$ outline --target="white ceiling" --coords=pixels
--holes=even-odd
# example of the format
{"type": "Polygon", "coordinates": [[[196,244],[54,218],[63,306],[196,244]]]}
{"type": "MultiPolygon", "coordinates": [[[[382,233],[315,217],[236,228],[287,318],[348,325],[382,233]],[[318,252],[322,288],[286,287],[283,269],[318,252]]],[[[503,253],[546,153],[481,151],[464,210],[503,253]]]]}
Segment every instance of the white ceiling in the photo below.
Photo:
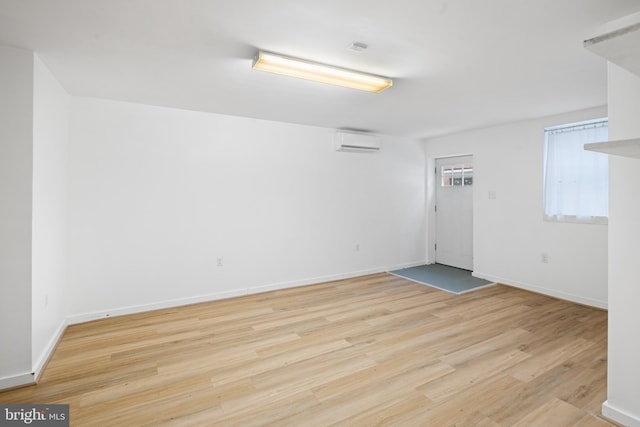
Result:
{"type": "Polygon", "coordinates": [[[582,41],[594,35],[608,21],[640,11],[640,0],[349,0],[54,0],[0,0],[0,44],[35,50],[70,94],[336,128],[349,128],[414,137],[431,136],[606,104],[606,62],[582,48],[582,41]],[[392,77],[395,85],[379,95],[253,71],[250,66],[256,50],[261,49],[392,77]],[[353,41],[369,44],[367,51],[359,53],[347,49],[353,41]]]}

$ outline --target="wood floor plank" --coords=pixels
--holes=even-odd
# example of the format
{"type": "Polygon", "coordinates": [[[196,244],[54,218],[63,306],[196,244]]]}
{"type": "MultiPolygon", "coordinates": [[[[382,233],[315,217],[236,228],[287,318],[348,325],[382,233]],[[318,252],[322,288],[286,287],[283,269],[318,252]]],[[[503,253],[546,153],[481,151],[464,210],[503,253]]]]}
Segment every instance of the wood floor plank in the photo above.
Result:
{"type": "Polygon", "coordinates": [[[376,408],[358,413],[342,420],[334,425],[353,426],[390,426],[406,424],[406,422],[401,422],[422,409],[431,405],[432,403],[424,394],[410,391],[403,395],[388,400],[376,408]]]}
{"type": "Polygon", "coordinates": [[[577,338],[565,343],[560,342],[544,353],[531,356],[526,362],[520,363],[515,366],[508,369],[507,372],[513,376],[523,381],[529,381],[548,371],[554,367],[562,363],[568,359],[592,347],[594,343],[581,338],[577,338]]]}
{"type": "Polygon", "coordinates": [[[453,366],[459,366],[465,364],[474,364],[477,359],[495,351],[503,349],[511,349],[518,348],[520,342],[528,335],[527,331],[517,328],[513,328],[487,339],[483,340],[474,344],[471,344],[464,348],[451,353],[445,354],[439,359],[453,366]]]}
{"type": "Polygon", "coordinates": [[[561,425],[568,426],[573,425],[580,420],[584,415],[582,412],[573,406],[559,399],[553,398],[514,424],[514,427],[547,427],[551,425],[561,425]]]}
{"type": "Polygon", "coordinates": [[[454,372],[429,383],[423,387],[426,395],[432,400],[437,401],[450,398],[476,383],[483,381],[493,376],[498,375],[507,368],[516,365],[529,358],[529,355],[516,349],[500,349],[484,355],[474,363],[461,365],[454,372]]]}
{"type": "Polygon", "coordinates": [[[607,312],[502,285],[494,286],[458,296],[382,273],[325,283],[94,321],[68,327],[38,385],[0,392],[0,403],[68,403],[73,426],[135,425],[162,426],[272,426],[373,426],[377,425],[490,427],[519,425],[588,426],[613,426],[601,416],[600,405],[606,398],[607,312]]]}
{"type": "MultiPolygon", "coordinates": [[[[486,404],[484,411],[494,420],[504,425],[511,425],[548,401],[551,395],[561,400],[567,396],[578,392],[594,380],[584,371],[579,370],[576,366],[568,365],[559,365],[531,381],[527,382],[518,381],[517,385],[507,394],[496,395],[494,399],[486,404]]],[[[601,394],[607,385],[599,384],[593,390],[601,394]]],[[[585,408],[581,408],[586,413],[590,412],[585,408]]]]}
{"type": "Polygon", "coordinates": [[[314,395],[323,401],[331,399],[338,399],[347,398],[351,395],[367,393],[370,388],[379,387],[388,391],[388,384],[393,381],[400,375],[419,375],[423,384],[450,373],[455,370],[445,363],[428,359],[420,360],[416,354],[409,354],[404,360],[400,359],[374,365],[363,370],[341,377],[312,389],[314,395]]]}
{"type": "Polygon", "coordinates": [[[583,416],[583,417],[570,427],[605,427],[610,426],[610,423],[601,418],[590,414],[588,414],[583,416]]]}
{"type": "MultiPolygon", "coordinates": [[[[455,398],[440,400],[424,408],[421,412],[412,414],[404,422],[409,422],[416,419],[423,421],[425,425],[444,426],[457,425],[473,425],[477,423],[487,423],[488,414],[485,408],[491,403],[501,396],[507,395],[516,391],[522,382],[505,374],[489,377],[469,385],[458,393],[455,398]]],[[[428,384],[421,389],[428,390],[428,384]]]]}

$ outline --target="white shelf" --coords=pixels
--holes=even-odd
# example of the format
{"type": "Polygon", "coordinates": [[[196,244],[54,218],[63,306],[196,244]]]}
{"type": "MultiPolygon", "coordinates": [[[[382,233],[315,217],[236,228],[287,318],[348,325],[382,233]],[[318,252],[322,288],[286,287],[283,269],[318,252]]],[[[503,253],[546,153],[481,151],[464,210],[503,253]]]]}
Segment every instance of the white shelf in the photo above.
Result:
{"type": "Polygon", "coordinates": [[[602,34],[584,41],[583,46],[590,51],[619,66],[628,70],[635,74],[640,76],[640,14],[634,14],[620,20],[613,22],[602,34]]]}
{"type": "MultiPolygon", "coordinates": [[[[600,34],[585,41],[583,45],[586,49],[619,66],[640,76],[640,12],[609,22],[600,34]]],[[[588,144],[583,149],[607,154],[640,159],[640,138],[630,139],[588,144]]]]}
{"type": "Polygon", "coordinates": [[[585,144],[584,149],[586,150],[600,152],[608,154],[640,159],[640,137],[635,139],[621,140],[597,143],[585,144]]]}

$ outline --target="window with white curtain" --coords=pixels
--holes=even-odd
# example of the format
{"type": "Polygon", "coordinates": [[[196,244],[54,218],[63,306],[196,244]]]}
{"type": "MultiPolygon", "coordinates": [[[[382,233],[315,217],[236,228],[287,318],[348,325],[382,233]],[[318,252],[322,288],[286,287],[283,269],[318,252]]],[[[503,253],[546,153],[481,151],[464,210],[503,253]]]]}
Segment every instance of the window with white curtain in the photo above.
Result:
{"type": "Polygon", "coordinates": [[[545,142],[544,207],[545,219],[570,222],[607,223],[608,209],[608,158],[606,154],[584,150],[584,143],[603,142],[608,140],[608,119],[604,118],[548,128],[545,129],[545,142]]]}

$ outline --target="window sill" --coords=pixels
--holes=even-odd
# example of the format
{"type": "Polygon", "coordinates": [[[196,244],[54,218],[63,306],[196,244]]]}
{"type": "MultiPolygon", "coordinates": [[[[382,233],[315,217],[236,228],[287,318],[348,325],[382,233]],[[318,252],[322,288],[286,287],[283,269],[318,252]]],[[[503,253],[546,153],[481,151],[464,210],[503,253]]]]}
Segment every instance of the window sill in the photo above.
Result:
{"type": "Polygon", "coordinates": [[[543,217],[544,221],[550,222],[569,223],[583,224],[604,225],[608,225],[608,217],[597,216],[595,217],[580,217],[573,215],[546,215],[546,213],[543,217]]]}

